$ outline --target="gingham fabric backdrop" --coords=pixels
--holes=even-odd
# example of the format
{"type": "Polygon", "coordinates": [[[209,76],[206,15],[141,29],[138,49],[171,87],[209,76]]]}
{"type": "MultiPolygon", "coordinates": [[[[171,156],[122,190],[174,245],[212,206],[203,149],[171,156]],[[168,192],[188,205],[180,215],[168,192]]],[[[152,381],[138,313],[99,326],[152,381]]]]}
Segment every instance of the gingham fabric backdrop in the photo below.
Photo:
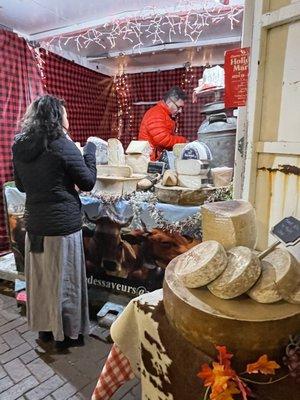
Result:
{"type": "MultiPolygon", "coordinates": [[[[11,160],[11,145],[15,134],[18,130],[19,121],[26,108],[35,97],[44,93],[49,93],[65,99],[67,104],[70,123],[70,131],[74,140],[79,141],[83,144],[89,136],[98,136],[105,139],[118,136],[118,111],[117,100],[118,94],[113,78],[94,72],[50,52],[41,51],[40,63],[24,40],[11,32],[0,30],[0,122],[1,126],[0,145],[0,252],[8,248],[8,243],[5,225],[2,197],[2,187],[3,183],[12,179],[13,175],[11,160]],[[43,76],[39,71],[38,64],[43,66],[43,76]]],[[[156,101],[161,99],[163,94],[172,86],[177,85],[182,87],[188,94],[188,101],[184,110],[178,121],[178,133],[185,135],[190,140],[195,140],[198,128],[204,118],[200,113],[200,109],[203,104],[213,101],[213,96],[208,94],[199,96],[197,103],[192,104],[192,89],[197,86],[198,79],[202,78],[203,68],[194,68],[188,72],[183,68],[166,71],[127,75],[127,108],[131,107],[132,123],[129,123],[129,116],[125,114],[120,137],[125,147],[132,139],[137,137],[140,123],[145,112],[150,106],[139,106],[132,103],[144,101],[156,101]]]]}
{"type": "Polygon", "coordinates": [[[90,70],[63,58],[53,53],[42,51],[41,53],[43,61],[43,70],[45,77],[44,81],[47,93],[53,94],[64,99],[66,101],[70,124],[70,130],[73,140],[78,141],[84,144],[89,136],[98,136],[106,139],[116,135],[117,111],[117,105],[114,87],[113,78],[107,76],[90,70]]]}
{"type": "Polygon", "coordinates": [[[38,71],[30,50],[25,41],[19,38],[14,34],[4,30],[0,30],[0,125],[1,129],[0,134],[0,228],[0,251],[5,250],[8,246],[3,208],[3,202],[2,187],[3,183],[12,179],[13,173],[11,159],[11,145],[15,134],[18,129],[18,125],[28,104],[38,95],[43,93],[43,88],[38,71]]]}
{"type": "Polygon", "coordinates": [[[3,204],[2,186],[5,182],[13,179],[13,172],[11,160],[11,147],[15,133],[18,131],[19,122],[24,113],[26,108],[35,97],[47,92],[66,99],[70,122],[70,131],[74,140],[84,143],[89,136],[100,136],[106,139],[116,135],[116,128],[111,125],[117,122],[117,105],[112,78],[87,69],[49,52],[42,51],[41,56],[45,80],[40,73],[36,57],[24,40],[13,33],[5,30],[0,30],[0,124],[1,128],[0,141],[0,252],[8,249],[8,241],[5,222],[3,204]]]}

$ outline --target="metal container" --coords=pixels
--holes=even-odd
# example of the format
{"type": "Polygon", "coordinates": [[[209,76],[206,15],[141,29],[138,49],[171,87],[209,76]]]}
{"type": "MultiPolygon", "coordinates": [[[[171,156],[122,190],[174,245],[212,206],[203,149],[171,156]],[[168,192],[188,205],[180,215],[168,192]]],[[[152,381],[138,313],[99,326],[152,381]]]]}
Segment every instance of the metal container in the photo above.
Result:
{"type": "Polygon", "coordinates": [[[234,168],[235,150],[236,117],[227,117],[225,113],[221,114],[210,115],[201,125],[198,131],[198,140],[206,144],[211,151],[212,155],[211,168],[220,167],[224,166],[234,168]]]}

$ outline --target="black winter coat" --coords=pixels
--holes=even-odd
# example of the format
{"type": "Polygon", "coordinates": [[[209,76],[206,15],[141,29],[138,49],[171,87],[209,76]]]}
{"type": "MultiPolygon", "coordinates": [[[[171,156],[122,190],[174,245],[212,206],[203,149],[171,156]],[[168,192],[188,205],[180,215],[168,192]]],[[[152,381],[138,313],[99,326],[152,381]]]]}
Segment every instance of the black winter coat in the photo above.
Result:
{"type": "Polygon", "coordinates": [[[13,146],[13,157],[16,187],[22,192],[26,192],[25,218],[26,230],[32,234],[42,236],[62,236],[71,234],[81,229],[82,225],[81,204],[75,185],[83,191],[90,191],[94,186],[96,178],[95,145],[89,142],[85,149],[84,158],[75,144],[64,136],[52,141],[46,150],[40,139],[34,141],[21,134],[16,136],[13,146]]]}

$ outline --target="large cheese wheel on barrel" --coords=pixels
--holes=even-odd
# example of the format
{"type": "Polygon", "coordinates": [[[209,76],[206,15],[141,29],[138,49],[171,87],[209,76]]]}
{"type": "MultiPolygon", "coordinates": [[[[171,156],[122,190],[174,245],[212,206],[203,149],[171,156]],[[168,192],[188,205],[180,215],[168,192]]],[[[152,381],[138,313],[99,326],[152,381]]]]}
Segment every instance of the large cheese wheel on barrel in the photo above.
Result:
{"type": "Polygon", "coordinates": [[[255,216],[255,212],[251,204],[242,200],[234,200],[230,201],[227,201],[208,203],[201,207],[202,217],[203,240],[215,240],[222,244],[226,250],[236,246],[245,246],[250,248],[254,248],[256,242],[257,234],[255,216]]]}
{"type": "Polygon", "coordinates": [[[231,299],[240,296],[249,290],[257,281],[261,273],[260,261],[253,251],[246,247],[240,246],[231,249],[228,253],[228,261],[227,266],[223,273],[214,281],[208,285],[208,288],[214,295],[223,299],[231,299]]]}
{"type": "Polygon", "coordinates": [[[223,300],[212,295],[206,288],[190,289],[184,286],[174,273],[178,258],[172,261],[166,269],[163,290],[163,298],[165,310],[169,320],[184,337],[197,348],[215,359],[216,353],[215,345],[226,345],[229,351],[234,353],[233,364],[243,372],[246,363],[253,362],[263,354],[267,354],[270,359],[275,359],[282,365],[281,357],[283,348],[289,341],[289,335],[299,334],[300,318],[300,306],[283,302],[268,304],[257,303],[246,295],[230,300],[223,300]]]}
{"type": "Polygon", "coordinates": [[[227,256],[223,247],[217,241],[206,241],[208,242],[203,242],[184,253],[178,259],[176,267],[176,273],[179,280],[186,286],[192,288],[200,287],[206,285],[218,277],[224,270],[227,264],[227,256]]]}

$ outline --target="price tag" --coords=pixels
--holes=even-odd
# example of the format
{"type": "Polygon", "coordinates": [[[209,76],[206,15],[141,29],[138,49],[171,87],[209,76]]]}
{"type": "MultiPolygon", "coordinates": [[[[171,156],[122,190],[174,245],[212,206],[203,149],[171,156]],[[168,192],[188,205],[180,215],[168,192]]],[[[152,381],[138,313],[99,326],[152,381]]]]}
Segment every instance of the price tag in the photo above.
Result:
{"type": "Polygon", "coordinates": [[[300,239],[300,221],[294,217],[290,216],[292,217],[289,217],[285,218],[276,225],[275,225],[271,231],[272,234],[279,239],[279,240],[287,245],[292,245],[297,243],[300,239]]]}
{"type": "Polygon", "coordinates": [[[163,175],[165,168],[165,163],[163,162],[149,162],[148,165],[147,173],[150,174],[154,174],[158,173],[162,175],[163,175]]]}

